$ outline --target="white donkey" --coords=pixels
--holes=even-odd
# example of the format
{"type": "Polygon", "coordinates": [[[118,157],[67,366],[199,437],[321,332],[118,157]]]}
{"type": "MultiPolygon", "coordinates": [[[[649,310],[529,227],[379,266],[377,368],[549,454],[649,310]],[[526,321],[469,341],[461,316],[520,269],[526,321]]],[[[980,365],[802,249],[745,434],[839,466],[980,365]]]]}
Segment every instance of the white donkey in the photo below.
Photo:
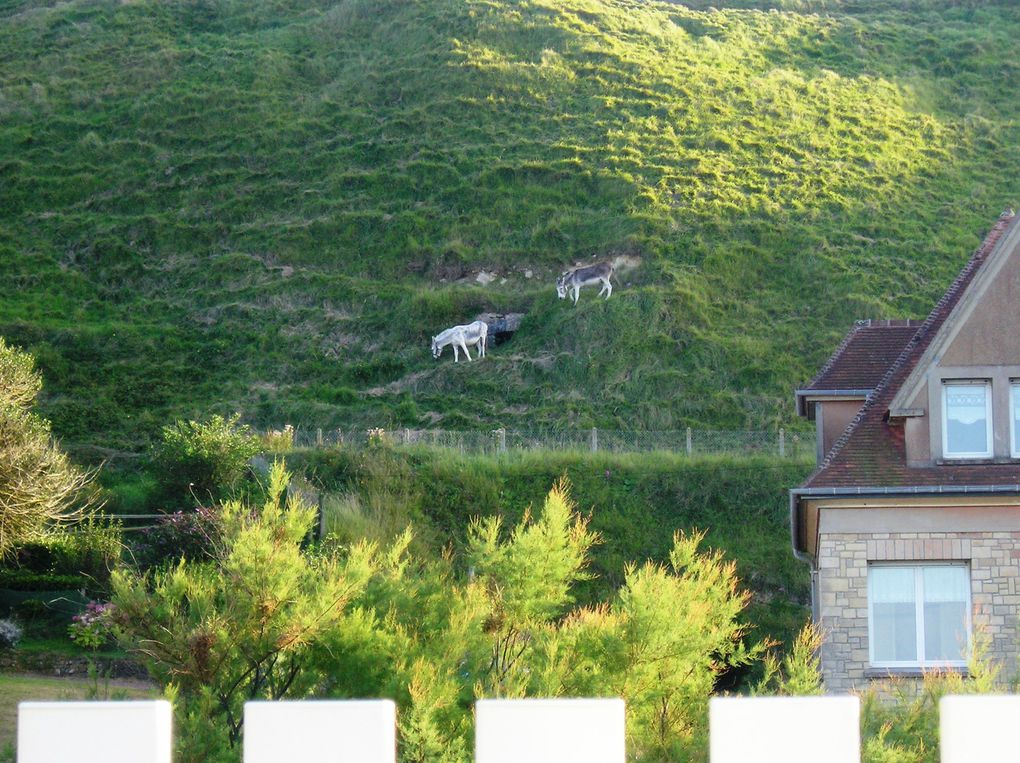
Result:
{"type": "Polygon", "coordinates": [[[602,262],[594,265],[576,268],[561,275],[556,282],[557,294],[560,299],[565,299],[569,293],[573,300],[573,305],[577,304],[581,287],[601,283],[600,297],[604,292],[607,300],[611,295],[612,291],[611,279],[614,274],[614,265],[610,262],[602,262]]]}
{"type": "Polygon", "coordinates": [[[432,338],[431,349],[434,358],[439,358],[443,348],[448,345],[452,345],[455,356],[455,362],[459,362],[458,348],[463,349],[468,361],[472,361],[468,349],[468,345],[476,345],[479,351],[479,358],[484,358],[488,331],[488,325],[483,321],[475,321],[471,324],[454,326],[441,332],[432,338]]]}

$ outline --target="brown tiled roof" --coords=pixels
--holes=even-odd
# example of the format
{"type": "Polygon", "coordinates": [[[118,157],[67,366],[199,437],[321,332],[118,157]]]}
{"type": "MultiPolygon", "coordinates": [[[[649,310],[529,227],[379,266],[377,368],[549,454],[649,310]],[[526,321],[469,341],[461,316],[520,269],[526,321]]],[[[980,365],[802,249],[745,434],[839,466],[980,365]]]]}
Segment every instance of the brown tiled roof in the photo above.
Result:
{"type": "Polygon", "coordinates": [[[813,380],[800,391],[871,390],[876,387],[923,322],[914,320],[865,320],[857,322],[813,380]]]}
{"type": "Polygon", "coordinates": [[[903,420],[888,420],[889,406],[900,386],[905,382],[1007,228],[1020,218],[1003,214],[921,327],[917,329],[864,404],[855,419],[836,443],[820,467],[805,483],[804,488],[892,488],[905,487],[1000,486],[1020,484],[1020,464],[947,464],[911,469],[906,463],[903,420]]]}

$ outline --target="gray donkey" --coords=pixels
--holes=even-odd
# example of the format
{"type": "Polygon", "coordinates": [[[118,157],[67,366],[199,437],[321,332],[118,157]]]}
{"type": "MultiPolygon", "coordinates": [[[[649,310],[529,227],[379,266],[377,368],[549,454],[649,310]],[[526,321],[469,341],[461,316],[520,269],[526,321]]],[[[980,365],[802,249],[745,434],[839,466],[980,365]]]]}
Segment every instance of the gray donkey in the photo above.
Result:
{"type": "Polygon", "coordinates": [[[557,296],[561,299],[565,299],[569,293],[573,300],[573,305],[577,304],[581,287],[601,283],[600,297],[604,292],[607,300],[611,295],[612,291],[611,279],[614,274],[614,265],[610,262],[602,262],[589,266],[580,267],[562,274],[556,281],[557,296]]]}

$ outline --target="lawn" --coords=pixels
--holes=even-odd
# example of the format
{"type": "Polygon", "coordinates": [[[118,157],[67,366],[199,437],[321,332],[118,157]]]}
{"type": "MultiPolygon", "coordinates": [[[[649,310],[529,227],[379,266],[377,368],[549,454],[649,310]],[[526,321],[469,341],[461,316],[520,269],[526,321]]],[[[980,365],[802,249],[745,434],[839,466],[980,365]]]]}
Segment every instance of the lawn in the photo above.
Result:
{"type": "MultiPolygon", "coordinates": [[[[0,760],[5,760],[9,745],[13,745],[16,737],[18,703],[22,701],[57,700],[80,700],[89,698],[92,693],[93,682],[86,678],[64,678],[27,674],[0,674],[0,760]]],[[[140,699],[157,697],[158,693],[155,687],[134,679],[111,679],[108,683],[108,696],[112,699],[140,699]]],[[[100,681],[100,697],[105,697],[104,682],[100,681]]]]}

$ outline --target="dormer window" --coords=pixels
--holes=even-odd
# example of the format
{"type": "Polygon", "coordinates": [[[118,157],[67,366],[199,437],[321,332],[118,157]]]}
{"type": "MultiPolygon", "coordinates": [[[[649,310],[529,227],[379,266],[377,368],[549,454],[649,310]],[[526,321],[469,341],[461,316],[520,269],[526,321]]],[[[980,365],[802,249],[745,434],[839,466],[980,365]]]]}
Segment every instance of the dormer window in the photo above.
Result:
{"type": "Polygon", "coordinates": [[[943,457],[948,459],[979,458],[991,458],[993,454],[991,418],[991,383],[986,380],[945,381],[943,388],[943,457]]]}

